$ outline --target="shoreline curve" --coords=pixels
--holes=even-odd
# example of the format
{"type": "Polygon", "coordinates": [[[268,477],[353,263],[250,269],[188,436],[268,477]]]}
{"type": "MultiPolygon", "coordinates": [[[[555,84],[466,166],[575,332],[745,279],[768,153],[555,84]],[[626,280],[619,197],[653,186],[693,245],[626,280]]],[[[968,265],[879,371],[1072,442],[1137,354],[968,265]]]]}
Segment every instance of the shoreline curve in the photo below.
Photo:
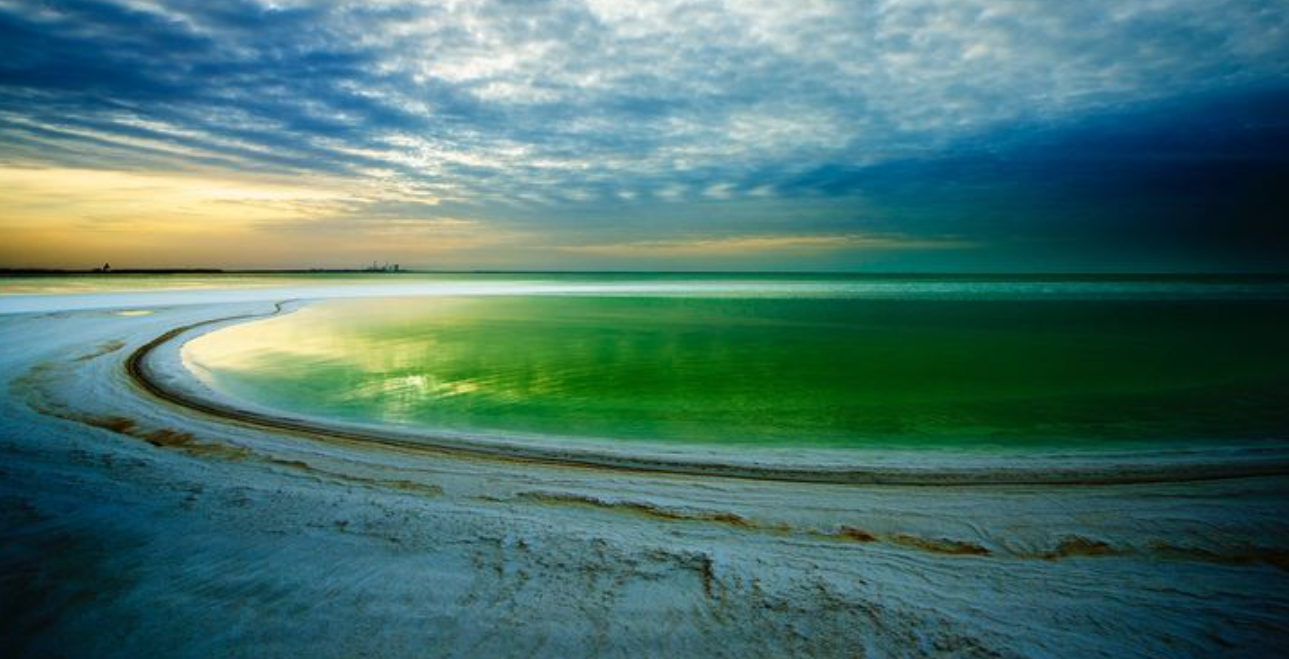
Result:
{"type": "Polygon", "coordinates": [[[823,484],[886,486],[1092,486],[1172,483],[1280,476],[1289,476],[1289,449],[1224,460],[1186,460],[1169,463],[1130,455],[1116,455],[1117,461],[1068,467],[1048,463],[1026,466],[915,467],[805,464],[787,464],[623,454],[584,448],[473,441],[420,432],[329,423],[319,420],[270,414],[196,396],[158,380],[147,363],[157,350],[197,330],[214,325],[265,318],[280,314],[293,300],[281,300],[267,313],[240,314],[204,320],[167,330],[131,352],[123,362],[129,380],[150,396],[193,412],[266,431],[396,450],[551,466],[624,472],[823,484]]]}

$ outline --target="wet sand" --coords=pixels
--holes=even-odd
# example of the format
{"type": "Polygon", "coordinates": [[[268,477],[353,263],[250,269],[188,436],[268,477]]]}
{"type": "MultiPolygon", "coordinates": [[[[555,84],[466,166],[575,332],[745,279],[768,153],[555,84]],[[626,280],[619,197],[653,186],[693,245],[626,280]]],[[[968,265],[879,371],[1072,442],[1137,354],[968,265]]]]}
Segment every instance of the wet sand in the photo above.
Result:
{"type": "Polygon", "coordinates": [[[0,432],[0,565],[3,644],[27,656],[738,656],[1280,656],[1289,642],[1289,487],[1277,455],[1134,455],[1092,465],[1114,478],[1065,478],[1055,461],[950,469],[947,463],[906,464],[908,456],[871,456],[821,479],[800,477],[821,466],[807,458],[676,456],[557,452],[526,445],[426,441],[317,427],[278,428],[245,410],[201,409],[231,403],[207,397],[162,398],[193,379],[175,368],[178,340],[153,342],[179,327],[275,310],[271,301],[159,306],[146,315],[119,315],[123,308],[0,315],[0,371],[6,381],[0,432]]]}

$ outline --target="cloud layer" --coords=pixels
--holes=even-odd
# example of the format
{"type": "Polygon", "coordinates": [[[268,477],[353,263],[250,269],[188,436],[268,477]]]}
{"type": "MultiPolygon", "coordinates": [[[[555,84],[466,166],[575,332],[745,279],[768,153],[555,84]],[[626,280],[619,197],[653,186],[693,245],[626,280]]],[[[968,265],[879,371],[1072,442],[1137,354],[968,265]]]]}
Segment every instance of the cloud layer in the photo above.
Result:
{"type": "Polygon", "coordinates": [[[1289,73],[1289,10],[1278,0],[1181,0],[1050,2],[1035,0],[728,1],[512,0],[386,1],[0,0],[0,161],[9,166],[260,175],[343,191],[344,201],[313,210],[314,220],[370,226],[457,218],[515,234],[542,234],[561,247],[674,239],[686,232],[714,241],[767,233],[849,235],[871,231],[957,241],[961,232],[943,217],[899,227],[859,226],[893,214],[890,170],[914,165],[913,181],[929,181],[926,168],[955,157],[1014,148],[1015,135],[1052,135],[1091,117],[1124,115],[1177,100],[1284,87],[1289,73]]]}

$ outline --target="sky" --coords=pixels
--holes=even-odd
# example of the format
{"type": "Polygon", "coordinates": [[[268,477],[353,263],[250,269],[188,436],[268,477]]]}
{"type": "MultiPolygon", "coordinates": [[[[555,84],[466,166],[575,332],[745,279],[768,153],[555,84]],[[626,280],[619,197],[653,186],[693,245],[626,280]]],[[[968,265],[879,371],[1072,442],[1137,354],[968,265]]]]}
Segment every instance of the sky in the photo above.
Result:
{"type": "Polygon", "coordinates": [[[193,267],[260,268],[360,267],[375,261],[429,269],[1203,272],[1289,270],[1289,4],[1281,0],[452,0],[421,2],[405,0],[0,0],[0,267],[193,267]]]}

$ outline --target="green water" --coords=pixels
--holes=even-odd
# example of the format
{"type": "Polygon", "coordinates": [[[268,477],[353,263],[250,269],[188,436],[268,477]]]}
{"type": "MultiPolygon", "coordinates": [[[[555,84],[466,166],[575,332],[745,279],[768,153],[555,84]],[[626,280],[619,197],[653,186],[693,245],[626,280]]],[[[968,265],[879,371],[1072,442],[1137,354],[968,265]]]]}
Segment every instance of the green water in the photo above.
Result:
{"type": "Polygon", "coordinates": [[[1005,282],[985,287],[903,297],[834,287],[813,295],[665,295],[429,297],[333,301],[314,304],[289,315],[235,326],[194,340],[184,349],[185,362],[219,391],[288,412],[341,419],[494,434],[538,434],[631,440],[801,446],[1096,446],[1140,442],[1225,442],[1289,437],[1289,303],[1276,295],[1234,299],[1181,293],[1010,295],[1005,282]]]}

